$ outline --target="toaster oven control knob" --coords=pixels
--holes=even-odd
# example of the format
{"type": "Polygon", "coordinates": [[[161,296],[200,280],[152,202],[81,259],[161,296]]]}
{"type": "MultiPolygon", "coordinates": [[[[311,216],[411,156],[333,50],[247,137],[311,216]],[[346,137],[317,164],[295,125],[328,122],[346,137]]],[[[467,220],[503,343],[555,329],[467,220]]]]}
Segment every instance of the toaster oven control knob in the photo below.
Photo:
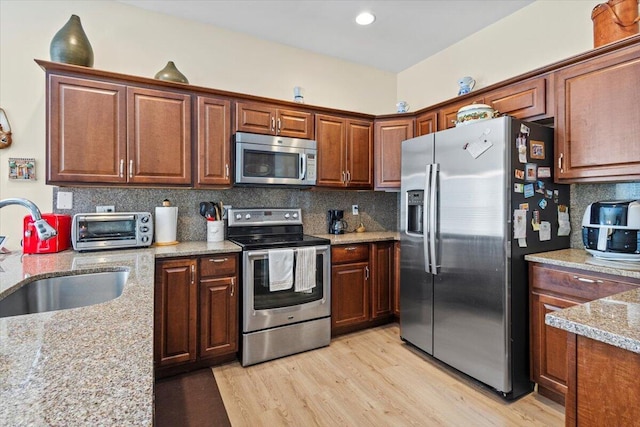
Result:
{"type": "Polygon", "coordinates": [[[143,236],[142,235],[141,240],[143,243],[147,243],[149,240],[149,236],[143,236]]]}
{"type": "Polygon", "coordinates": [[[235,217],[237,220],[241,220],[242,219],[242,215],[239,213],[238,214],[237,213],[235,217]]]}
{"type": "Polygon", "coordinates": [[[149,231],[149,228],[147,226],[143,226],[141,227],[140,228],[141,232],[145,233],[149,231]]]}
{"type": "Polygon", "coordinates": [[[149,221],[149,217],[145,215],[140,218],[140,221],[143,223],[147,223],[149,221]]]}

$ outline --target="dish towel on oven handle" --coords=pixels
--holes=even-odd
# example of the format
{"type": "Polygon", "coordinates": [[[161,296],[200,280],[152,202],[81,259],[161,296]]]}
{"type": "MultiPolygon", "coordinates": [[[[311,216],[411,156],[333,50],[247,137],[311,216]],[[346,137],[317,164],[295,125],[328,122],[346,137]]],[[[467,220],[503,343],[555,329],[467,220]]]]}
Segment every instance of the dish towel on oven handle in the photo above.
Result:
{"type": "Polygon", "coordinates": [[[269,289],[271,292],[291,289],[293,285],[294,249],[273,249],[268,251],[269,283],[269,289]]]}
{"type": "Polygon", "coordinates": [[[313,288],[316,286],[316,248],[311,246],[312,247],[305,247],[297,248],[297,256],[295,272],[294,291],[299,292],[311,293],[313,288]]]}

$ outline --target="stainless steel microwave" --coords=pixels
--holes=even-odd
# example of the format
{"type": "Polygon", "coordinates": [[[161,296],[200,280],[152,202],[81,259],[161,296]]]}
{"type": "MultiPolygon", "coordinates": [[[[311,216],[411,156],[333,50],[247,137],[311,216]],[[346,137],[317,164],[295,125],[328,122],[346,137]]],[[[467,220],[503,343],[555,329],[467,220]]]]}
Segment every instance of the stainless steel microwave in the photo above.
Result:
{"type": "Polygon", "coordinates": [[[275,185],[312,186],[316,185],[317,157],[317,144],[315,140],[302,139],[238,132],[235,136],[235,183],[253,185],[275,185]]]}

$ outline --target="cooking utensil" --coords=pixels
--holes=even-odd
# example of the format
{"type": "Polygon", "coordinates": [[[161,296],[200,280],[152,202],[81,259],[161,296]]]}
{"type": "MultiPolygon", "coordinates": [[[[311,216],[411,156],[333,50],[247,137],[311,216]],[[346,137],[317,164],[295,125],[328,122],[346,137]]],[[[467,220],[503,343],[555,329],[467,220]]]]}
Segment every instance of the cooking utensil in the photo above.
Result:
{"type": "Polygon", "coordinates": [[[199,211],[200,215],[206,218],[207,210],[207,202],[200,202],[199,209],[199,211]]]}

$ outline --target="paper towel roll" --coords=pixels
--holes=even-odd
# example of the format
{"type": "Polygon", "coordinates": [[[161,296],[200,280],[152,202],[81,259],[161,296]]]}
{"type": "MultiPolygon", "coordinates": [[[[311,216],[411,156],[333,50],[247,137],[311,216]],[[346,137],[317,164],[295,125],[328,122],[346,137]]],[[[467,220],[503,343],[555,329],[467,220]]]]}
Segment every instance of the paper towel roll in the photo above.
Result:
{"type": "Polygon", "coordinates": [[[155,238],[156,244],[171,244],[176,243],[178,207],[155,207],[155,238]]]}

